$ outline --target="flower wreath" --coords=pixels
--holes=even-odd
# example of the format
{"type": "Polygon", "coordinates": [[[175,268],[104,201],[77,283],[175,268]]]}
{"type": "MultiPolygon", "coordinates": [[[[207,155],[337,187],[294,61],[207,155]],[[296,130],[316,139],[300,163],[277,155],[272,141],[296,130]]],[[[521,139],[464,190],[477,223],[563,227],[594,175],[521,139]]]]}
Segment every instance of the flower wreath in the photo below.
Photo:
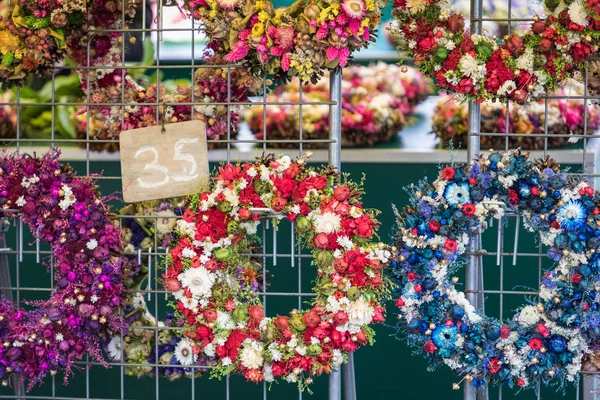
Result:
{"type": "Polygon", "coordinates": [[[600,197],[588,183],[562,173],[556,163],[548,157],[532,162],[518,150],[505,153],[492,153],[475,161],[469,168],[446,166],[432,186],[423,182],[417,185],[411,195],[412,207],[407,207],[398,219],[399,228],[396,257],[391,263],[393,280],[398,284],[396,304],[399,308],[402,329],[408,333],[408,343],[422,351],[432,367],[446,364],[477,387],[490,382],[522,387],[535,385],[539,376],[544,384],[553,379],[572,381],[576,379],[583,357],[598,346],[599,310],[597,296],[600,271],[600,256],[597,251],[600,243],[600,197]],[[501,218],[506,211],[519,212],[528,231],[540,233],[541,243],[548,246],[548,256],[558,264],[545,274],[540,286],[539,303],[523,306],[512,320],[503,321],[480,315],[455,285],[459,278],[449,278],[459,265],[469,243],[469,235],[488,217],[501,218]]]}
{"type": "Polygon", "coordinates": [[[60,165],[58,161],[59,151],[54,150],[37,159],[28,155],[4,152],[0,156],[0,203],[6,215],[18,215],[30,228],[36,238],[52,244],[56,285],[49,300],[35,303],[36,309],[26,310],[4,298],[0,301],[0,338],[2,345],[0,352],[0,375],[3,385],[7,385],[10,374],[20,374],[20,379],[29,379],[29,386],[41,381],[49,371],[53,376],[61,369],[66,371],[65,381],[75,360],[80,360],[87,354],[102,362],[101,342],[120,330],[122,321],[118,313],[122,298],[122,267],[126,261],[121,255],[121,234],[109,218],[108,207],[95,190],[94,182],[89,179],[75,176],[70,167],[60,165]]]}
{"type": "Polygon", "coordinates": [[[578,72],[584,70],[591,54],[597,52],[600,35],[600,6],[596,0],[544,0],[547,18],[541,19],[536,16],[529,30],[522,36],[515,34],[505,36],[502,40],[465,32],[464,19],[461,15],[452,12],[450,0],[394,0],[394,14],[398,21],[400,31],[405,43],[399,48],[407,51],[425,75],[435,76],[438,86],[445,90],[457,93],[468,99],[478,100],[495,99],[510,99],[521,103],[551,91],[568,78],[576,77],[578,72]]]}
{"type": "MultiPolygon", "coordinates": [[[[159,92],[155,85],[146,88],[137,83],[127,71],[123,71],[124,35],[120,33],[135,14],[137,1],[112,1],[94,0],[87,3],[81,0],[26,0],[13,5],[10,17],[0,19],[0,83],[21,85],[29,75],[47,75],[55,68],[55,63],[67,55],[75,62],[83,67],[91,66],[96,68],[79,71],[82,87],[90,105],[82,110],[85,130],[89,113],[89,135],[91,139],[115,140],[122,130],[156,125],[160,123],[181,122],[195,118],[206,122],[208,139],[215,140],[230,137],[235,138],[239,107],[207,105],[201,103],[248,102],[248,93],[258,91],[260,83],[241,70],[233,70],[229,79],[226,72],[218,68],[200,68],[195,71],[193,88],[180,87],[175,91],[167,91],[162,85],[159,92]],[[226,90],[230,80],[232,90],[226,90]],[[226,123],[229,115],[233,123],[226,123]],[[123,108],[118,104],[129,103],[123,108]],[[192,97],[195,101],[192,111],[192,97]]],[[[207,64],[218,64],[222,59],[205,55],[207,64]]],[[[91,147],[106,147],[113,150],[116,144],[109,143],[91,147]]],[[[79,137],[87,139],[87,131],[79,137]]]]}
{"type": "Polygon", "coordinates": [[[241,373],[250,381],[272,381],[279,376],[290,382],[297,382],[301,389],[312,381],[312,376],[330,372],[344,361],[346,354],[373,340],[374,333],[370,324],[384,321],[382,302],[390,291],[388,283],[381,273],[391,255],[384,245],[371,242],[377,226],[374,213],[363,208],[361,203],[362,187],[352,182],[340,183],[339,176],[332,168],[316,170],[307,167],[303,158],[292,160],[287,156],[268,156],[257,161],[221,167],[218,174],[212,177],[209,190],[194,196],[175,229],[179,236],[167,256],[167,268],[164,276],[166,288],[174,294],[178,313],[185,321],[186,339],[194,350],[188,361],[193,363],[195,355],[204,355],[217,360],[211,375],[219,377],[233,373],[241,373]],[[256,275],[247,272],[248,254],[255,242],[259,216],[253,213],[253,208],[269,208],[293,222],[302,242],[313,251],[313,264],[318,268],[314,291],[316,295],[309,310],[293,310],[291,316],[265,317],[256,275]]]}
{"type": "Polygon", "coordinates": [[[270,1],[240,0],[184,0],[184,7],[192,12],[194,18],[200,20],[215,49],[223,54],[226,62],[242,62],[252,73],[259,74],[266,72],[284,80],[297,76],[303,83],[316,82],[324,71],[347,65],[351,54],[375,40],[376,27],[380,20],[382,7],[388,2],[381,0],[309,0],[297,0],[290,7],[275,9],[270,1]]]}

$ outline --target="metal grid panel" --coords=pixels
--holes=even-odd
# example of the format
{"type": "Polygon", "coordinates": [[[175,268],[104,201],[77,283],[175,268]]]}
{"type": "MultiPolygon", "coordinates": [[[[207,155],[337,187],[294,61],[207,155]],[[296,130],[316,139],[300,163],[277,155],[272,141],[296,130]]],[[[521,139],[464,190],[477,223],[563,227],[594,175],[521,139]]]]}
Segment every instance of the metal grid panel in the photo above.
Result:
{"type": "MultiPolygon", "coordinates": [[[[268,151],[270,143],[290,143],[293,150],[278,151],[294,156],[304,154],[304,146],[309,143],[321,143],[327,146],[328,164],[339,169],[341,165],[341,71],[332,72],[329,103],[303,102],[301,86],[298,102],[266,102],[265,94],[270,84],[267,77],[263,77],[263,95],[250,102],[234,102],[231,98],[231,74],[237,65],[217,65],[203,66],[197,50],[200,30],[195,20],[193,30],[164,26],[162,9],[165,5],[163,0],[137,0],[143,24],[140,28],[127,29],[123,26],[117,31],[126,44],[130,35],[136,35],[139,41],[149,37],[155,38],[155,64],[148,69],[158,74],[178,71],[189,75],[192,82],[198,68],[222,68],[226,71],[228,83],[228,101],[219,103],[201,103],[195,100],[193,89],[191,103],[178,103],[185,105],[226,105],[229,116],[232,108],[242,105],[261,105],[266,116],[267,107],[277,104],[292,104],[300,107],[300,117],[304,106],[325,104],[330,106],[330,137],[325,140],[305,140],[303,136],[301,123],[299,139],[270,141],[268,132],[264,132],[264,139],[244,138],[232,139],[232,120],[228,118],[226,139],[217,141],[227,147],[223,161],[230,163],[232,150],[241,144],[257,146],[256,154],[268,151]],[[162,41],[163,32],[177,32],[189,38],[191,57],[189,61],[175,65],[164,65],[161,60],[168,51],[162,41]],[[151,3],[156,3],[156,15],[150,15],[151,3]],[[149,27],[149,21],[154,21],[156,27],[149,27]]],[[[82,175],[94,176],[105,193],[107,187],[119,191],[121,178],[118,174],[95,176],[107,166],[91,150],[92,145],[111,141],[90,138],[90,118],[88,112],[86,138],[82,140],[56,138],[54,132],[58,110],[62,107],[92,104],[89,92],[82,104],[62,102],[54,96],[55,78],[66,72],[81,71],[89,86],[90,70],[104,68],[100,65],[82,68],[67,66],[57,67],[49,78],[53,90],[51,102],[41,104],[21,102],[21,89],[18,89],[15,102],[0,104],[17,107],[16,139],[6,144],[17,152],[30,150],[25,145],[60,147],[77,144],[85,148],[85,169],[77,171],[82,175]],[[21,106],[49,105],[52,109],[51,125],[53,134],[49,138],[33,139],[22,137],[21,106]]],[[[18,220],[2,220],[1,226],[6,233],[0,240],[0,289],[4,295],[22,305],[24,299],[34,292],[45,298],[54,285],[53,278],[54,265],[49,247],[28,239],[28,229],[18,220]],[[46,263],[51,273],[48,286],[24,286],[22,277],[35,265],[25,265],[34,259],[37,264],[46,263]]],[[[297,298],[297,307],[301,308],[305,301],[315,295],[302,282],[311,271],[303,267],[311,256],[303,252],[299,241],[295,239],[293,223],[289,228],[291,235],[290,252],[278,251],[278,232],[267,214],[262,225],[262,252],[255,255],[261,258],[263,267],[263,299],[265,310],[278,298],[297,298]],[[267,271],[269,267],[297,269],[298,289],[293,292],[266,292],[267,271]]],[[[0,398],[35,399],[96,399],[107,400],[136,398],[128,388],[137,385],[154,386],[155,398],[168,397],[169,382],[158,377],[141,379],[132,383],[125,378],[125,367],[158,368],[165,364],[138,364],[109,362],[113,370],[120,371],[119,383],[111,381],[117,388],[108,396],[102,387],[92,386],[93,375],[103,367],[96,365],[90,368],[90,359],[77,363],[82,368],[71,379],[73,385],[85,379],[84,389],[75,395],[61,395],[61,377],[48,377],[43,385],[50,388],[48,393],[27,392],[16,380],[11,382],[11,387],[0,391],[0,398]]],[[[155,231],[153,247],[137,257],[147,259],[148,278],[146,287],[138,292],[143,294],[149,305],[149,309],[159,320],[165,308],[167,293],[155,280],[161,273],[161,260],[166,250],[160,247],[155,231]]],[[[353,359],[350,355],[348,364],[329,376],[328,397],[334,400],[340,399],[342,394],[341,381],[344,374],[344,398],[356,400],[354,382],[353,359]]],[[[193,375],[187,384],[190,398],[196,398],[202,385],[193,375]]],[[[232,394],[233,385],[242,382],[227,377],[223,386],[223,398],[235,398],[232,394]]],[[[123,122],[126,103],[123,89],[120,102],[110,103],[120,108],[123,122]]],[[[142,328],[154,331],[156,342],[155,350],[158,355],[158,334],[163,329],[157,325],[142,328]]],[[[156,107],[156,123],[160,122],[159,105],[169,105],[159,101],[147,105],[156,107]]],[[[267,384],[263,383],[259,397],[271,398],[267,384]]],[[[128,58],[127,46],[122,46],[122,61],[128,58]]],[[[298,391],[297,398],[302,399],[304,394],[298,391]]],[[[90,57],[90,47],[88,43],[88,66],[90,57]]],[[[162,85],[160,78],[157,83],[158,88],[162,85]]],[[[211,368],[194,366],[193,369],[211,368]]],[[[131,0],[120,0],[124,4],[131,0]]],[[[213,144],[217,140],[207,140],[213,144]]]]}
{"type": "MultiPolygon", "coordinates": [[[[468,299],[477,308],[492,313],[502,319],[512,317],[512,310],[505,303],[516,298],[520,301],[526,296],[537,296],[543,272],[551,265],[543,261],[548,259],[540,246],[538,252],[526,252],[519,249],[524,243],[539,240],[525,232],[520,238],[519,233],[521,229],[519,214],[506,214],[494,227],[491,220],[487,227],[497,242],[482,241],[482,231],[478,233],[469,245],[469,262],[466,267],[465,292],[468,299]],[[519,268],[537,268],[537,287],[511,286],[505,282],[509,274],[517,274],[519,268]],[[484,284],[484,270],[486,275],[499,276],[500,285],[498,289],[487,288],[484,284]],[[512,237],[508,241],[506,237],[512,233],[512,237]]],[[[593,152],[597,151],[600,134],[596,132],[588,132],[588,105],[597,104],[600,98],[589,95],[588,86],[588,73],[583,71],[584,95],[561,95],[547,94],[543,97],[545,112],[544,133],[538,134],[515,133],[510,131],[509,114],[511,103],[506,102],[506,129],[501,132],[481,132],[481,105],[474,101],[469,102],[468,160],[473,160],[479,154],[488,150],[480,145],[482,137],[506,137],[504,148],[493,150],[509,150],[509,139],[525,136],[543,138],[543,155],[552,155],[548,148],[548,120],[549,100],[563,99],[569,102],[576,101],[584,103],[584,133],[577,135],[564,134],[555,136],[577,138],[583,142],[580,160],[570,174],[583,176],[592,182],[598,191],[598,168],[593,152]]],[[[507,14],[503,16],[487,16],[485,10],[485,0],[470,0],[470,31],[476,34],[486,33],[485,22],[493,22],[506,24],[508,33],[515,31],[522,31],[534,21],[533,16],[516,16],[514,10],[515,0],[492,0],[495,4],[506,3],[507,14]]],[[[581,378],[574,389],[564,397],[588,400],[595,400],[600,398],[598,387],[598,373],[590,372],[581,372],[581,378]]],[[[470,400],[506,399],[514,395],[514,391],[500,387],[477,390],[470,383],[464,386],[463,399],[470,400]]],[[[529,394],[528,398],[540,400],[543,396],[544,390],[554,391],[554,388],[545,388],[529,394]]],[[[591,57],[590,62],[598,59],[591,57]]]]}

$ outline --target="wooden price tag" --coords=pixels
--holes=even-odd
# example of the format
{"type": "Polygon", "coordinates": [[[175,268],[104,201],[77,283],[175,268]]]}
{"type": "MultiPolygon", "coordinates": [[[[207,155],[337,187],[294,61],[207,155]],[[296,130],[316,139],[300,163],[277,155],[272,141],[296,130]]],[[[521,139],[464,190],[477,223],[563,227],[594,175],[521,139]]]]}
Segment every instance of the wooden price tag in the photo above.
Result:
{"type": "Polygon", "coordinates": [[[208,182],[209,173],[205,124],[201,121],[190,121],[186,122],[175,123],[157,126],[136,129],[120,132],[120,148],[121,168],[124,202],[134,202],[171,197],[183,196],[199,190],[201,185],[208,182]]]}

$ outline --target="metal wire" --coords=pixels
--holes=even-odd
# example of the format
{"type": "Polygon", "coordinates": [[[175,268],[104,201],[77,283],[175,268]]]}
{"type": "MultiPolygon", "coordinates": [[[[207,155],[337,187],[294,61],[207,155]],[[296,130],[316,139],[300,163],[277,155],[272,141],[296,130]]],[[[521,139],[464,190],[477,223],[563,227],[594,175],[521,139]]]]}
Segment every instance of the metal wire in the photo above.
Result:
{"type": "MultiPolygon", "coordinates": [[[[267,107],[279,105],[293,105],[301,107],[315,105],[328,105],[332,113],[329,139],[315,140],[305,139],[301,130],[298,139],[278,140],[270,139],[264,125],[262,139],[250,137],[232,138],[232,120],[228,117],[226,137],[220,141],[208,140],[208,142],[223,144],[225,149],[215,151],[220,161],[230,162],[238,144],[256,144],[259,149],[252,154],[258,155],[263,151],[268,151],[270,144],[286,144],[296,149],[277,152],[302,156],[306,145],[318,143],[327,146],[325,161],[337,168],[341,168],[341,70],[331,74],[331,100],[320,102],[303,101],[301,88],[298,102],[280,102],[266,101],[266,93],[270,85],[268,77],[262,77],[263,95],[255,102],[236,102],[232,100],[231,88],[232,72],[240,65],[202,65],[196,58],[196,45],[199,40],[197,24],[193,30],[165,26],[162,10],[163,0],[157,0],[156,15],[147,15],[146,6],[151,4],[151,0],[144,0],[138,10],[142,17],[142,28],[123,28],[117,31],[125,43],[127,34],[139,33],[142,38],[151,37],[155,45],[154,64],[148,68],[159,76],[157,86],[164,86],[160,73],[184,71],[192,77],[198,68],[222,68],[227,75],[228,86],[227,101],[216,103],[197,102],[192,89],[191,102],[177,104],[191,106],[193,120],[196,104],[227,106],[229,117],[234,106],[262,105],[266,116],[267,107]],[[163,42],[164,32],[190,33],[191,57],[190,62],[174,65],[164,64],[169,50],[163,42]],[[151,19],[156,21],[156,27],[146,26],[151,19]]],[[[276,226],[265,216],[262,225],[262,251],[252,256],[261,258],[263,270],[261,294],[267,316],[273,299],[297,298],[297,308],[316,294],[302,286],[303,274],[303,262],[312,255],[302,253],[302,248],[294,233],[294,225],[276,230],[276,226]],[[267,270],[276,266],[277,269],[294,268],[297,272],[298,285],[296,292],[267,291],[267,270]],[[278,238],[284,229],[291,232],[290,252],[280,252],[278,238]]],[[[79,70],[90,88],[90,72],[97,69],[123,67],[122,78],[128,65],[105,67],[101,65],[82,67],[68,65],[57,67],[50,78],[52,83],[52,97],[48,103],[27,103],[26,106],[45,106],[51,108],[51,135],[47,138],[24,138],[22,133],[21,108],[21,91],[17,90],[16,101],[0,104],[17,107],[16,138],[8,145],[18,151],[29,151],[26,144],[63,148],[70,145],[83,146],[81,159],[85,164],[85,175],[97,178],[101,187],[121,180],[120,176],[96,176],[107,161],[116,165],[118,158],[94,156],[91,146],[118,140],[96,140],[90,136],[90,117],[88,112],[85,139],[68,139],[56,137],[54,133],[56,125],[55,114],[62,107],[92,105],[89,92],[82,103],[61,101],[54,96],[55,80],[58,74],[79,70]]],[[[52,277],[48,286],[21,284],[21,274],[30,272],[33,265],[25,265],[23,260],[30,261],[34,255],[37,263],[46,263],[52,275],[55,267],[48,246],[37,242],[30,245],[23,240],[27,230],[20,221],[13,220],[14,248],[8,248],[2,237],[0,241],[0,291],[7,297],[22,305],[22,293],[27,292],[45,297],[55,286],[52,277]]],[[[155,399],[171,398],[167,390],[170,383],[162,378],[143,378],[133,384],[125,379],[126,369],[131,367],[152,368],[169,366],[155,363],[140,364],[109,362],[110,367],[119,371],[118,394],[106,396],[102,388],[91,387],[90,359],[75,363],[83,369],[70,378],[73,385],[85,380],[84,392],[76,396],[56,396],[61,386],[54,377],[49,377],[43,384],[52,388],[49,395],[29,394],[17,381],[11,382],[15,394],[6,395],[6,390],[0,392],[0,398],[73,400],[86,399],[108,400],[133,398],[130,387],[154,385],[155,399]]],[[[161,275],[161,260],[166,250],[161,248],[156,231],[150,248],[138,254],[138,258],[147,260],[148,280],[146,288],[133,291],[146,296],[150,311],[157,317],[156,325],[139,328],[153,331],[156,345],[154,350],[158,355],[158,336],[161,330],[176,330],[181,329],[160,327],[158,321],[168,292],[154,280],[161,275]]],[[[353,358],[344,368],[345,384],[345,398],[352,400],[356,398],[354,383],[353,358]]],[[[105,104],[120,108],[123,123],[125,107],[129,105],[157,107],[156,122],[160,121],[159,108],[160,100],[155,103],[127,103],[123,89],[119,102],[105,104]]],[[[328,393],[331,399],[341,399],[341,371],[331,374],[328,393]]],[[[229,400],[232,395],[232,380],[226,378],[222,396],[229,400]]],[[[196,381],[192,373],[189,395],[191,399],[196,398],[196,381]]],[[[268,387],[265,382],[262,387],[262,399],[272,398],[268,387]]],[[[123,45],[121,57],[124,61],[128,49],[123,45]]],[[[90,46],[88,40],[87,59],[90,65],[90,46]]],[[[121,0],[125,11],[128,0],[121,0]]],[[[205,370],[211,368],[195,366],[192,368],[205,370]]],[[[117,216],[119,222],[127,217],[117,216]]],[[[157,219],[158,215],[143,217],[157,219]]],[[[298,391],[298,400],[304,395],[298,391]]],[[[93,106],[103,106],[99,102],[93,106]]]]}
{"type": "MultiPolygon", "coordinates": [[[[541,245],[537,253],[519,252],[525,242],[530,242],[535,238],[524,238],[520,235],[521,221],[518,215],[507,215],[497,222],[496,251],[489,251],[484,248],[492,243],[481,243],[479,233],[469,248],[469,262],[466,267],[465,293],[473,305],[483,312],[484,306],[484,297],[493,297],[494,301],[488,304],[494,306],[498,303],[500,319],[512,316],[511,310],[505,309],[507,296],[537,296],[539,288],[523,290],[507,287],[505,281],[508,265],[522,268],[536,264],[538,283],[544,274],[543,261],[546,257],[541,245]],[[483,284],[484,258],[489,261],[494,260],[495,267],[486,267],[487,273],[499,274],[499,289],[485,288],[483,284]],[[515,223],[513,243],[506,243],[505,231],[515,223]],[[505,264],[505,257],[510,257],[510,264],[505,264]],[[537,263],[532,263],[532,258],[537,258],[537,263]],[[505,251],[506,247],[513,251],[505,251]]],[[[535,138],[543,138],[543,149],[540,155],[545,156],[548,152],[548,126],[549,100],[564,100],[568,102],[584,102],[583,133],[577,135],[552,133],[552,137],[563,137],[576,138],[584,142],[579,161],[571,162],[580,166],[579,171],[573,171],[572,175],[594,178],[598,176],[597,157],[599,133],[595,132],[588,132],[588,106],[592,100],[598,103],[598,98],[590,96],[588,90],[588,73],[584,71],[584,95],[548,94],[544,96],[544,132],[537,134],[526,134],[510,132],[510,102],[505,102],[506,112],[505,129],[501,132],[482,132],[480,105],[474,102],[469,103],[469,116],[468,161],[485,150],[480,147],[481,138],[506,137],[504,148],[494,150],[509,150],[509,139],[522,137],[535,138]]],[[[495,17],[486,16],[482,0],[471,0],[470,16],[471,32],[481,34],[482,22],[496,22],[506,25],[508,35],[517,28],[527,26],[534,20],[533,16],[522,18],[514,17],[512,0],[497,0],[506,2],[507,15],[503,17],[495,17]]],[[[593,400],[598,398],[598,373],[582,372],[580,380],[575,389],[575,399],[593,400]]],[[[463,399],[468,400],[487,400],[490,396],[490,391],[495,390],[498,394],[493,396],[499,400],[510,397],[514,394],[512,390],[500,387],[496,389],[485,388],[477,390],[470,384],[466,384],[464,390],[463,399]]],[[[543,391],[539,387],[535,395],[537,399],[541,399],[543,391]]],[[[509,271],[516,271],[515,267],[509,271]]]]}

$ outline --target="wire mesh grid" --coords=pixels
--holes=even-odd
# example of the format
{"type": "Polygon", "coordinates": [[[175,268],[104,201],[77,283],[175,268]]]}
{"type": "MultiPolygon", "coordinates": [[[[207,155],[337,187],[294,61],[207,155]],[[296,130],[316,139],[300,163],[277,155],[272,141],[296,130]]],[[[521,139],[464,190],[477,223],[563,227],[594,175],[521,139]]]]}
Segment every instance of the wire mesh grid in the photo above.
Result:
{"type": "MultiPolygon", "coordinates": [[[[15,101],[0,104],[16,108],[16,139],[4,144],[17,152],[43,151],[48,147],[61,149],[72,145],[79,145],[85,154],[82,165],[77,170],[80,175],[93,176],[98,182],[103,193],[120,190],[120,171],[116,163],[106,162],[94,153],[92,146],[119,140],[100,140],[90,136],[90,116],[88,112],[85,139],[58,138],[54,133],[60,107],[89,106],[92,102],[89,90],[82,102],[64,102],[55,96],[55,81],[60,74],[79,72],[89,88],[90,71],[105,68],[121,68],[123,80],[129,63],[131,35],[140,40],[153,39],[155,51],[153,65],[145,68],[157,74],[157,92],[162,84],[160,77],[175,72],[189,76],[193,85],[195,72],[200,68],[222,69],[228,78],[227,102],[209,103],[197,101],[192,89],[190,103],[176,103],[190,106],[193,120],[196,106],[227,106],[227,133],[225,139],[207,141],[224,146],[224,150],[216,151],[218,159],[208,156],[213,161],[233,162],[241,153],[233,151],[240,145],[256,146],[252,154],[267,153],[271,143],[289,144],[292,150],[278,151],[293,156],[304,156],[307,144],[319,144],[327,147],[327,164],[339,169],[341,165],[341,71],[333,72],[330,78],[330,100],[326,102],[304,102],[300,85],[298,102],[268,102],[266,95],[271,84],[267,76],[262,77],[263,94],[247,102],[232,101],[231,92],[231,74],[240,65],[203,65],[197,44],[204,44],[199,21],[192,21],[194,28],[166,27],[163,21],[163,11],[167,5],[163,0],[134,0],[142,22],[141,27],[126,27],[113,31],[119,35],[123,44],[121,48],[122,66],[95,65],[86,67],[66,65],[57,66],[48,79],[53,87],[50,103],[22,102],[21,89],[17,87],[15,101]],[[241,106],[262,106],[264,117],[270,105],[298,105],[301,119],[303,107],[325,105],[330,107],[330,135],[328,139],[310,140],[304,138],[300,123],[298,139],[272,141],[266,131],[266,117],[262,139],[233,137],[232,110],[241,106]],[[25,138],[22,134],[23,120],[21,114],[24,107],[51,106],[51,136],[47,138],[25,138]],[[161,37],[167,32],[176,33],[189,46],[190,54],[187,62],[170,65],[162,61],[170,57],[161,37]],[[106,170],[117,170],[114,174],[101,173],[106,170]]],[[[72,391],[66,391],[59,376],[48,377],[43,386],[28,392],[16,379],[0,390],[0,398],[21,399],[96,399],[171,398],[174,384],[156,376],[132,380],[126,377],[126,370],[133,368],[159,369],[169,367],[168,364],[151,363],[137,364],[118,362],[108,362],[110,374],[98,363],[92,365],[89,358],[76,363],[80,369],[71,378],[72,391]],[[130,389],[145,387],[147,395],[141,397],[130,389]]],[[[304,253],[294,234],[293,224],[276,229],[272,220],[277,216],[266,212],[259,233],[262,237],[261,252],[252,256],[261,258],[263,287],[261,294],[266,313],[278,303],[291,300],[296,308],[302,308],[305,302],[316,295],[310,291],[310,254],[304,253]],[[267,270],[290,268],[297,270],[297,288],[291,291],[267,291],[267,270]],[[283,232],[289,232],[289,243],[283,245],[279,238],[283,232]]],[[[1,219],[2,234],[0,241],[0,289],[3,295],[21,305],[32,297],[46,298],[54,286],[54,265],[49,246],[34,240],[19,219],[1,219]],[[50,274],[47,285],[31,284],[29,278],[34,264],[47,264],[50,274]]],[[[157,318],[154,326],[136,327],[154,332],[155,350],[158,355],[158,337],[161,331],[178,329],[159,325],[160,316],[166,311],[167,293],[156,279],[161,273],[161,261],[166,251],[160,244],[155,230],[152,245],[147,251],[137,253],[138,258],[147,262],[148,275],[143,289],[133,291],[144,295],[150,312],[157,318]]],[[[354,383],[353,358],[349,356],[349,361],[337,372],[330,375],[328,386],[324,377],[314,391],[322,398],[340,399],[342,394],[341,381],[344,374],[344,398],[351,400],[356,398],[354,383]]],[[[267,383],[256,386],[228,376],[222,383],[216,383],[224,398],[268,398],[281,396],[272,395],[267,383]]],[[[178,397],[197,398],[208,381],[207,377],[197,378],[195,372],[207,370],[212,367],[193,366],[194,371],[188,379],[180,379],[178,397]]],[[[160,106],[176,105],[161,102],[159,95],[156,103],[127,103],[123,89],[117,102],[93,104],[120,107],[121,123],[125,120],[126,107],[133,105],[155,107],[157,126],[161,120],[160,106]]],[[[300,399],[305,396],[290,384],[282,396],[300,399]]],[[[88,39],[87,58],[90,66],[90,43],[88,39]]],[[[124,7],[132,0],[119,0],[124,7]]],[[[121,341],[121,360],[125,346],[121,341]]],[[[156,220],[158,216],[143,216],[156,220]]],[[[126,217],[118,216],[122,223],[126,217]]]]}
{"type": "MultiPolygon", "coordinates": [[[[519,214],[506,213],[498,222],[489,221],[485,235],[481,228],[469,245],[469,261],[466,267],[465,294],[476,308],[501,319],[512,317],[512,312],[526,297],[538,299],[539,285],[545,271],[552,266],[541,246],[536,245],[541,241],[528,232],[520,233],[523,229],[519,214]],[[526,283],[512,279],[516,276],[525,276],[525,271],[529,271],[529,279],[526,283]],[[500,283],[498,287],[490,288],[490,280],[500,283]],[[526,247],[534,248],[538,251],[527,251],[526,247]]],[[[598,171],[596,161],[599,133],[589,128],[589,106],[597,106],[599,98],[590,94],[588,87],[588,71],[583,71],[584,94],[546,94],[541,99],[544,105],[544,116],[543,133],[515,133],[510,128],[510,111],[513,104],[507,101],[503,104],[505,108],[505,129],[496,131],[481,131],[481,105],[474,101],[469,102],[469,113],[468,160],[473,160],[479,154],[488,150],[481,145],[482,138],[505,138],[503,147],[493,150],[508,150],[516,146],[510,144],[511,139],[527,137],[543,141],[542,155],[552,157],[552,152],[549,148],[549,103],[554,100],[563,100],[567,102],[583,102],[583,132],[579,134],[568,132],[561,134],[552,134],[552,137],[567,137],[578,140],[583,144],[579,159],[570,164],[570,175],[579,175],[593,183],[598,191],[598,171]]],[[[504,24],[507,34],[524,31],[535,19],[533,8],[537,2],[526,2],[527,15],[515,10],[515,5],[525,3],[514,0],[491,1],[497,4],[501,2],[506,3],[506,15],[489,16],[489,3],[484,0],[470,0],[470,31],[476,34],[489,34],[486,28],[491,23],[504,24]]],[[[563,397],[590,400],[600,398],[598,387],[598,373],[582,371],[575,387],[568,390],[563,397]]],[[[478,390],[470,384],[464,386],[463,399],[468,400],[504,399],[514,395],[514,390],[501,387],[478,390]]],[[[539,388],[525,398],[542,399],[546,390],[555,391],[555,388],[539,388]]],[[[591,57],[587,64],[598,59],[591,57]]]]}

